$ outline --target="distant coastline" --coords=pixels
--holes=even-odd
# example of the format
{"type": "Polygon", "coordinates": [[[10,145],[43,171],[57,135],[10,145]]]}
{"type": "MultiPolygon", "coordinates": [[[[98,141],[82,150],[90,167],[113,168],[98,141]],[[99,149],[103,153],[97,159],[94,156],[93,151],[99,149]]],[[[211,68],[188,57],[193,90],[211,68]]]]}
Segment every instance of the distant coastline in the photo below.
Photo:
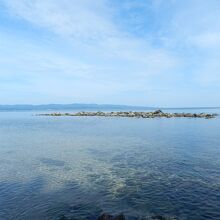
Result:
{"type": "Polygon", "coordinates": [[[154,107],[136,106],[125,105],[105,104],[86,104],[74,103],[72,104],[52,104],[32,105],[8,105],[0,105],[0,110],[7,110],[11,111],[16,110],[64,110],[62,109],[69,110],[77,110],[88,109],[93,110],[91,109],[97,110],[101,110],[110,109],[108,110],[115,109],[121,110],[125,109],[145,110],[149,110],[158,109],[154,107]]]}
{"type": "Polygon", "coordinates": [[[126,105],[106,104],[94,104],[75,103],[71,104],[50,104],[32,105],[26,104],[4,105],[0,105],[0,111],[27,111],[32,110],[36,111],[47,110],[97,110],[95,111],[104,110],[154,110],[159,109],[163,110],[184,109],[190,109],[188,110],[197,109],[220,109],[220,107],[154,107],[138,106],[126,105]]]}

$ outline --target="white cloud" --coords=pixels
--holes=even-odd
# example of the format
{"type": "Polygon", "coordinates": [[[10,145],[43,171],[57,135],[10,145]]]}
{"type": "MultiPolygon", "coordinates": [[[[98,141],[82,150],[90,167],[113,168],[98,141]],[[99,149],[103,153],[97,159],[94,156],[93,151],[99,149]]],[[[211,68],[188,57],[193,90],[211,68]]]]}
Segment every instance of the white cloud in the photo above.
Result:
{"type": "MultiPolygon", "coordinates": [[[[49,98],[60,97],[64,100],[70,100],[71,96],[83,101],[87,100],[105,102],[114,102],[114,98],[103,101],[108,96],[116,96],[122,100],[129,100],[130,96],[126,98],[126,92],[136,91],[140,96],[138,100],[150,94],[152,103],[156,104],[153,100],[161,100],[164,96],[163,91],[167,91],[167,97],[174,91],[171,87],[179,89],[184,79],[183,74],[189,79],[195,79],[196,84],[211,86],[219,81],[218,62],[220,55],[219,51],[220,39],[219,21],[220,17],[220,6],[218,0],[203,1],[193,0],[180,1],[174,0],[165,1],[161,0],[150,1],[125,1],[130,13],[135,6],[136,14],[141,6],[147,8],[140,13],[151,12],[153,16],[142,14],[138,18],[146,34],[140,35],[130,32],[126,28],[122,30],[114,16],[115,11],[109,0],[18,0],[2,0],[9,14],[15,19],[20,19],[22,24],[28,23],[43,31],[48,38],[59,39],[58,47],[62,47],[63,41],[69,48],[70,54],[61,53],[55,47],[51,48],[39,43],[35,45],[36,40],[29,39],[20,43],[16,36],[6,39],[6,45],[4,51],[9,52],[0,58],[1,67],[0,78],[5,72],[9,75],[19,75],[31,81],[30,87],[26,87],[43,94],[47,94],[49,98]],[[158,29],[151,28],[150,38],[148,34],[148,25],[151,26],[151,21],[158,29]],[[56,91],[47,87],[48,83],[59,90],[56,91]],[[20,52],[14,53],[13,47],[20,52]],[[10,50],[6,46],[10,44],[10,50]],[[191,66],[188,72],[187,66],[191,66]],[[155,93],[155,87],[159,92],[155,93]],[[200,68],[198,62],[202,63],[200,68]],[[149,92],[148,87],[153,92],[149,92]]],[[[183,97],[191,96],[185,88],[181,90],[183,97]]],[[[134,95],[130,103],[135,103],[134,95]]]]}
{"type": "Polygon", "coordinates": [[[39,26],[44,27],[68,39],[73,44],[78,44],[85,53],[108,59],[116,59],[131,62],[142,68],[141,72],[145,72],[147,74],[157,73],[162,72],[177,65],[177,60],[172,54],[165,50],[161,49],[160,50],[156,49],[146,40],[135,39],[125,33],[118,28],[116,24],[112,22],[112,17],[111,8],[108,7],[107,1],[103,0],[92,1],[88,0],[76,1],[66,0],[62,1],[54,0],[47,0],[43,1],[39,0],[7,0],[6,3],[11,13],[27,21],[39,26]]]}
{"type": "Polygon", "coordinates": [[[220,29],[218,34],[218,32],[205,32],[197,35],[192,38],[192,43],[200,48],[203,48],[207,49],[211,48],[212,50],[212,48],[216,49],[220,47],[220,29]]]}
{"type": "Polygon", "coordinates": [[[220,55],[220,1],[216,0],[204,1],[206,0],[186,0],[181,3],[178,1],[173,1],[171,5],[176,10],[171,10],[169,24],[166,25],[161,29],[162,35],[161,39],[166,47],[176,51],[180,56],[186,65],[185,70],[185,74],[190,81],[195,83],[194,88],[199,85],[210,89],[220,83],[220,64],[219,66],[220,55]]]}
{"type": "Polygon", "coordinates": [[[11,13],[32,23],[43,27],[48,28],[53,31],[62,35],[74,38],[87,39],[95,40],[101,38],[110,36],[115,34],[115,30],[113,24],[107,19],[107,15],[102,12],[108,11],[103,1],[99,0],[94,1],[86,0],[77,1],[63,0],[62,1],[56,0],[44,0],[46,1],[38,0],[6,0],[5,2],[11,13]]]}
{"type": "Polygon", "coordinates": [[[172,6],[174,8],[171,12],[170,24],[163,27],[163,31],[164,35],[170,40],[170,45],[172,44],[176,47],[192,47],[194,46],[202,49],[219,45],[220,35],[220,4],[219,0],[208,0],[210,1],[202,0],[186,0],[181,2],[177,1],[173,1],[172,6]]]}

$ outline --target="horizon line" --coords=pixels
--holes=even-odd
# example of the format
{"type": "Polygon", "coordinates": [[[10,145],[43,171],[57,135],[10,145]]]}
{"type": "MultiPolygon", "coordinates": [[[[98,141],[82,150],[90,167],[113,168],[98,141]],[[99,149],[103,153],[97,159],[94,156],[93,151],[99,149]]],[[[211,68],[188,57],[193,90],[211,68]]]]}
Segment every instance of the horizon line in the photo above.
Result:
{"type": "Polygon", "coordinates": [[[106,106],[113,106],[118,107],[116,106],[127,107],[133,107],[144,108],[161,109],[209,109],[220,108],[220,106],[194,106],[176,107],[166,107],[160,106],[162,107],[155,106],[157,107],[151,106],[134,105],[124,104],[106,104],[88,103],[68,103],[64,104],[58,103],[49,103],[45,104],[0,104],[0,107],[4,107],[9,106],[7,107],[24,106],[30,106],[35,107],[44,106],[55,105],[60,106],[77,105],[85,105],[90,106],[88,105],[106,106]]]}

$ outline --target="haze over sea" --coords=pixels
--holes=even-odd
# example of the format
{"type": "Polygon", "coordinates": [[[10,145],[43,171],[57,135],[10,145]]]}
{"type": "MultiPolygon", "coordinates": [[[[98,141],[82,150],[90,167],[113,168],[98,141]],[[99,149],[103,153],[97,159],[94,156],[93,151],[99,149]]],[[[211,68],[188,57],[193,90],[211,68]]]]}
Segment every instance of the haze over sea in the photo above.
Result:
{"type": "MultiPolygon", "coordinates": [[[[152,119],[85,117],[51,117],[35,116],[39,111],[14,111],[0,111],[0,219],[8,220],[15,219],[21,220],[28,219],[60,219],[63,215],[68,219],[97,219],[101,212],[119,213],[123,212],[128,219],[137,219],[141,217],[156,215],[175,217],[179,219],[220,219],[220,118],[209,119],[183,118],[156,118],[152,119]]],[[[173,109],[174,112],[208,112],[220,113],[220,109],[173,109]]]]}

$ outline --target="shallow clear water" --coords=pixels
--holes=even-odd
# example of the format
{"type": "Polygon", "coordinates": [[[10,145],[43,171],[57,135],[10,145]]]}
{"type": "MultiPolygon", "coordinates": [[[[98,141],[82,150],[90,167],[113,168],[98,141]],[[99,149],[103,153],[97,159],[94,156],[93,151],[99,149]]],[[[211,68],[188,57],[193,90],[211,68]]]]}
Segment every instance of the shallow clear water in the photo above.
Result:
{"type": "MultiPolygon", "coordinates": [[[[165,118],[157,119],[113,118],[83,117],[46,117],[34,116],[35,112],[0,112],[0,220],[13,219],[58,219],[63,215],[70,219],[95,219],[102,212],[118,213],[122,212],[130,219],[140,216],[149,216],[155,214],[169,216],[175,216],[179,219],[220,219],[220,118],[210,119],[165,118]]],[[[208,110],[202,110],[198,112],[211,112],[208,110]]],[[[218,113],[220,109],[210,111],[218,113]]]]}

